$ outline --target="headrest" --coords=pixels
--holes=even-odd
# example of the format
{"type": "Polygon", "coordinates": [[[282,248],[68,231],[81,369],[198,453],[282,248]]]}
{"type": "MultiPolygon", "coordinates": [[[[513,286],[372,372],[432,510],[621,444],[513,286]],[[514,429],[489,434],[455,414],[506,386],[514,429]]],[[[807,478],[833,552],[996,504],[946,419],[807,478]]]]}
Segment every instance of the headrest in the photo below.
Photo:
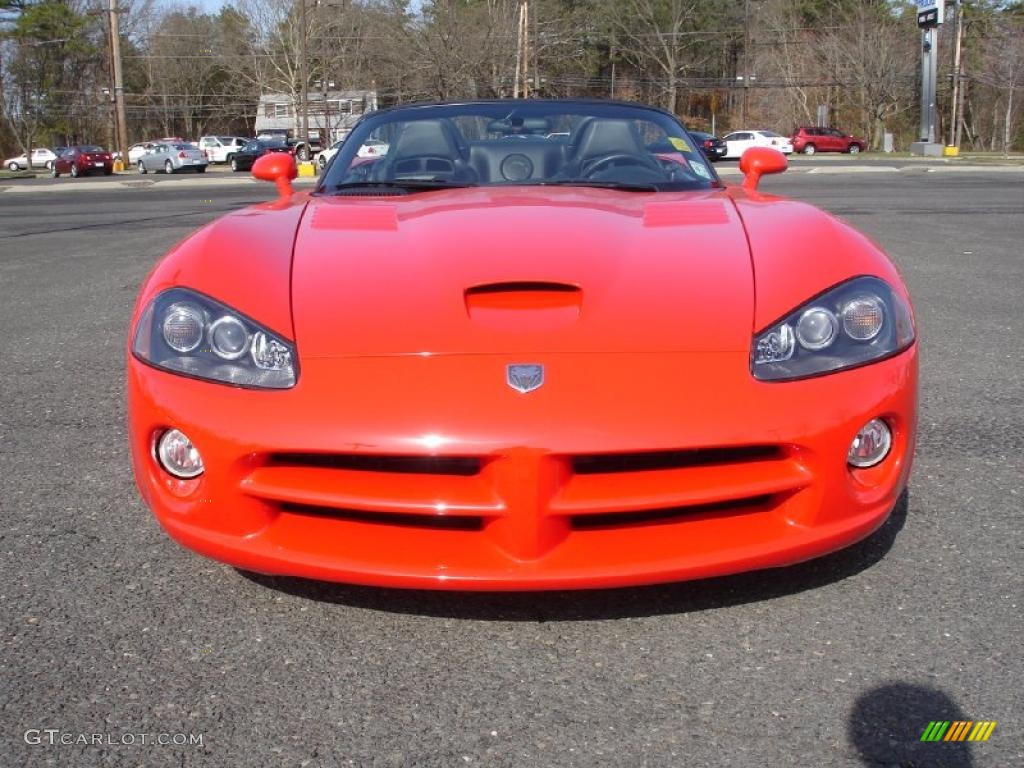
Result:
{"type": "Polygon", "coordinates": [[[578,137],[575,141],[575,156],[581,159],[616,153],[644,155],[646,151],[632,122],[627,120],[594,118],[580,126],[578,137]]]}
{"type": "Polygon", "coordinates": [[[389,154],[393,156],[403,156],[408,157],[426,155],[431,155],[455,158],[459,155],[457,143],[452,133],[452,128],[441,120],[419,120],[408,123],[399,135],[393,149],[389,154]]]}

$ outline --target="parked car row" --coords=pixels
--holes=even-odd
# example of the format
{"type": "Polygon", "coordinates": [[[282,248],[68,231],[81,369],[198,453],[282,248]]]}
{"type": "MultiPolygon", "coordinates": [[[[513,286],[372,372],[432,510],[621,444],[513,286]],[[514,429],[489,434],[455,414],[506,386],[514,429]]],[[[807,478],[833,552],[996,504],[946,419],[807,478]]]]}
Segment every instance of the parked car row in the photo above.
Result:
{"type": "MultiPolygon", "coordinates": [[[[258,157],[271,152],[287,152],[302,160],[313,159],[322,171],[341,147],[342,140],[323,150],[320,140],[310,136],[308,143],[291,139],[285,131],[263,132],[255,139],[217,135],[201,136],[198,142],[187,142],[177,136],[132,144],[128,152],[128,162],[141,174],[160,171],[171,173],[182,170],[192,170],[202,174],[211,163],[227,163],[234,172],[249,171],[258,157]]],[[[771,130],[755,129],[733,131],[721,138],[699,131],[690,132],[709,161],[740,158],[748,148],[760,146],[773,148],[787,155],[797,152],[809,155],[828,151],[857,154],[867,149],[867,141],[830,127],[797,127],[788,138],[771,130]]],[[[99,147],[86,145],[77,147],[39,148],[32,149],[32,166],[47,167],[55,178],[65,173],[75,176],[85,173],[101,171],[108,175],[113,172],[112,164],[121,154],[106,152],[99,147]]],[[[385,141],[369,140],[360,147],[358,157],[370,157],[387,154],[389,146],[385,141]]],[[[4,160],[4,166],[12,171],[26,170],[29,164],[24,154],[4,160]]]]}
{"type": "Polygon", "coordinates": [[[721,138],[706,133],[691,131],[691,135],[698,141],[705,156],[712,161],[723,159],[738,159],[750,147],[761,146],[773,148],[787,155],[797,152],[809,155],[829,151],[855,154],[867,150],[866,140],[842,132],[835,128],[815,127],[797,127],[789,138],[770,130],[756,129],[734,131],[721,138]]]}
{"type": "MultiPolygon", "coordinates": [[[[226,163],[235,171],[248,171],[257,157],[269,151],[287,152],[300,158],[317,156],[322,147],[320,141],[311,137],[308,142],[296,141],[283,133],[254,140],[235,136],[201,136],[198,142],[189,142],[177,136],[134,143],[128,149],[127,164],[142,174],[153,172],[173,173],[186,170],[203,173],[211,163],[226,163]]],[[[90,173],[112,174],[114,161],[121,158],[121,152],[109,152],[93,144],[80,146],[32,149],[32,167],[45,167],[54,178],[64,175],[78,176],[90,173]]],[[[25,154],[6,159],[2,166],[11,171],[27,170],[30,166],[25,154]]]]}

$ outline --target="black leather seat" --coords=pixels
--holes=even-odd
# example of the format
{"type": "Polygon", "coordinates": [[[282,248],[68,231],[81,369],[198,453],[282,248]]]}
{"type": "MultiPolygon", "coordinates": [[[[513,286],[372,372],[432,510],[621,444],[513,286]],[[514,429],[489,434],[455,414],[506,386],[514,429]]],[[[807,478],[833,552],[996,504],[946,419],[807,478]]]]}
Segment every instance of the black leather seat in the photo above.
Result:
{"type": "Polygon", "coordinates": [[[595,161],[619,155],[635,158],[633,165],[640,165],[661,173],[660,167],[651,157],[634,123],[630,120],[591,118],[581,124],[569,147],[568,160],[562,175],[568,178],[578,178],[594,166],[595,161]]]}
{"type": "Polygon", "coordinates": [[[438,119],[434,120],[421,120],[408,123],[390,147],[388,153],[375,170],[374,177],[378,180],[424,179],[447,180],[470,183],[477,181],[476,173],[468,163],[468,152],[456,128],[448,120],[438,119]]]}

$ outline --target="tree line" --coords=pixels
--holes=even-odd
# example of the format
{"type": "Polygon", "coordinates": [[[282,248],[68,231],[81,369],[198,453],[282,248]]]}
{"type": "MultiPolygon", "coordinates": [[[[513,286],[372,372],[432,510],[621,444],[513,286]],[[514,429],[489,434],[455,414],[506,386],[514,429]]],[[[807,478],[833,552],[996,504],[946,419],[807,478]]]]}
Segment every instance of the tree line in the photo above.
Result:
{"type": "MultiPolygon", "coordinates": [[[[260,93],[285,93],[298,102],[304,49],[309,87],[377,91],[380,106],[414,101],[512,96],[517,63],[524,61],[530,96],[615,98],[652,103],[674,112],[691,128],[721,133],[740,128],[769,128],[785,134],[824,115],[827,123],[865,137],[874,149],[891,133],[898,149],[917,139],[920,38],[912,2],[894,0],[530,0],[526,37],[521,36],[518,0],[231,0],[214,14],[189,5],[159,5],[153,0],[118,0],[129,143],[156,136],[196,137],[204,133],[252,134],[260,93]]],[[[6,154],[32,146],[83,142],[113,145],[113,111],[107,5],[100,0],[0,0],[0,147],[6,154]]],[[[1024,148],[1024,3],[972,0],[963,3],[963,148],[1007,151],[1024,148]]],[[[940,131],[948,136],[954,24],[940,29],[940,131]]]]}

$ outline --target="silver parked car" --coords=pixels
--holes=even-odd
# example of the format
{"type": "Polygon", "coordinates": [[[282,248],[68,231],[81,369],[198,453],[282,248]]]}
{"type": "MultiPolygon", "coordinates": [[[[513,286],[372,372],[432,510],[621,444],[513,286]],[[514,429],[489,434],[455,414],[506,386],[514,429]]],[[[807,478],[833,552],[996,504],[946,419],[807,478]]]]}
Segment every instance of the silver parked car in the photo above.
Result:
{"type": "Polygon", "coordinates": [[[138,172],[143,175],[150,171],[157,171],[162,170],[168,174],[187,169],[200,173],[205,172],[209,161],[201,149],[188,143],[166,142],[158,142],[139,158],[137,165],[138,172]]]}

